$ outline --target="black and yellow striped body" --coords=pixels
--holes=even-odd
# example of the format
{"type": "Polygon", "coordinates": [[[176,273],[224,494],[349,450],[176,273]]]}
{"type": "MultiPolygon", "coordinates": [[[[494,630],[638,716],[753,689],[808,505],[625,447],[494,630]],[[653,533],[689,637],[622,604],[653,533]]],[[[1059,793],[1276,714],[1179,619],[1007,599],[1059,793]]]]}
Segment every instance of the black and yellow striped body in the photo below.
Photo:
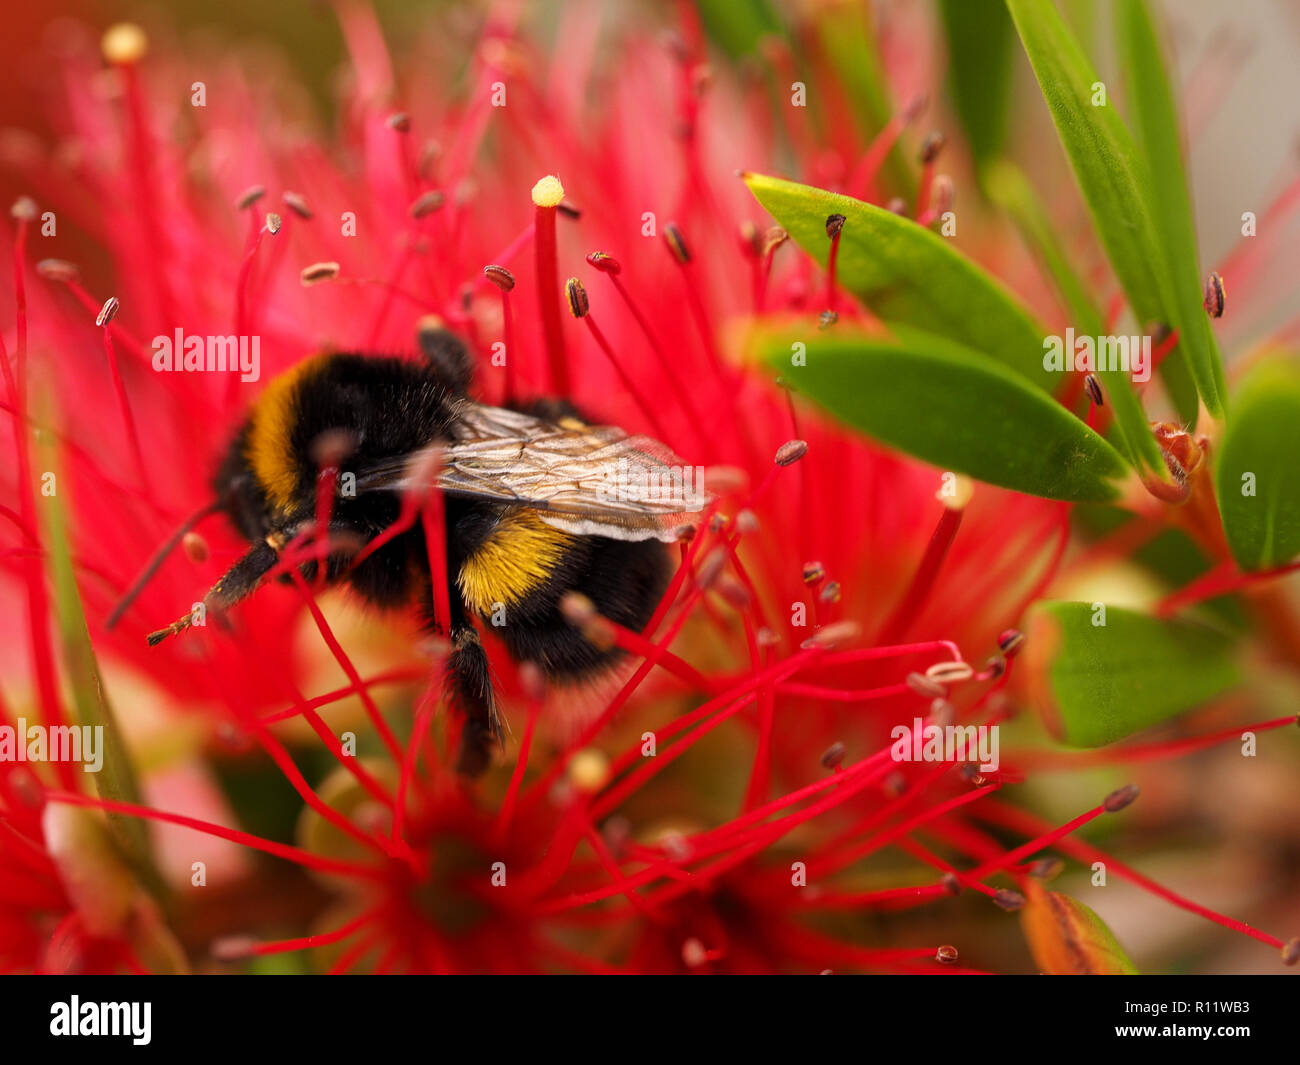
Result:
{"type": "MultiPolygon", "coordinates": [[[[668,583],[669,561],[663,545],[654,540],[634,542],[570,534],[545,523],[537,511],[480,498],[445,496],[448,587],[452,590],[449,671],[452,694],[466,718],[461,770],[474,774],[486,767],[491,741],[499,735],[486,656],[470,619],[473,614],[502,640],[513,659],[535,663],[553,680],[576,680],[608,666],[617,652],[598,649],[562,619],[558,605],[565,592],[581,591],[610,619],[639,632],[652,614],[668,583]]],[[[315,519],[321,440],[347,441],[339,472],[362,479],[367,468],[382,468],[433,443],[449,440],[466,384],[431,355],[427,362],[337,353],[312,358],[270,381],[236,436],[219,471],[215,487],[227,513],[252,545],[268,544],[277,552],[315,519]]],[[[437,630],[425,532],[419,521],[353,567],[354,548],[329,555],[327,578],[345,582],[369,603],[382,608],[415,606],[429,630],[437,630]]],[[[398,519],[403,503],[398,491],[368,491],[351,494],[336,491],[331,514],[331,535],[355,545],[375,539],[398,519]]],[[[566,403],[535,403],[528,412],[560,421],[578,417],[566,403]]],[[[315,576],[314,561],[301,567],[308,578],[315,576]]]]}

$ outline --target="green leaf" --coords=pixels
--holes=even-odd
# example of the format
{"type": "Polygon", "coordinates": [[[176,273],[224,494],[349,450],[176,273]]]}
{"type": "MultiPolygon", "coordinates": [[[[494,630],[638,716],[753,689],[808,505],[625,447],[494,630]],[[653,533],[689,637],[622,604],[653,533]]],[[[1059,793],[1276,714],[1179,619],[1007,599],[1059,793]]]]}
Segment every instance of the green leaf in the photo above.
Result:
{"type": "Polygon", "coordinates": [[[1035,255],[1047,271],[1068,311],[1077,334],[1095,336],[1104,333],[1104,317],[1073,268],[1039,197],[1021,169],[1013,163],[1000,160],[988,168],[984,178],[987,195],[997,205],[1005,210],[1035,255]]]}
{"type": "Polygon", "coordinates": [[[842,421],[902,451],[945,470],[962,473],[985,482],[1047,498],[1076,501],[1110,501],[1120,496],[1119,483],[1132,473],[1118,453],[1084,423],[1018,375],[956,343],[911,330],[904,344],[847,332],[810,330],[810,335],[765,338],[764,359],[783,375],[784,379],[842,421]]]}
{"type": "Polygon", "coordinates": [[[845,216],[836,266],[838,280],[886,322],[908,325],[955,340],[998,360],[1040,388],[1049,391],[1060,382],[1043,368],[1044,329],[1006,290],[978,266],[955,251],[944,238],[889,211],[846,196],[768,176],[749,174],[744,177],[753,195],[803,249],[825,266],[830,248],[824,224],[831,213],[845,216]]]}
{"type": "MultiPolygon", "coordinates": [[[[1183,324],[1180,309],[1185,295],[1172,284],[1160,229],[1153,213],[1154,195],[1151,176],[1128,130],[1107,96],[1106,103],[1093,106],[1095,88],[1101,81],[1056,8],[1045,0],[1006,0],[1012,16],[1108,257],[1140,322],[1163,321],[1176,327],[1183,324]]],[[[1188,347],[1198,389],[1210,413],[1222,413],[1221,376],[1216,377],[1212,364],[1200,349],[1188,347]]],[[[1150,467],[1160,473],[1156,445],[1148,447],[1144,439],[1140,444],[1150,467]]],[[[1194,343],[1196,324],[1188,323],[1194,343]]]]}
{"type": "Polygon", "coordinates": [[[1005,137],[1011,79],[1015,69],[1012,62],[1013,31],[1003,0],[941,0],[940,7],[947,41],[952,101],[961,120],[980,172],[1000,154],[1005,137]]]}
{"type": "MultiPolygon", "coordinates": [[[[1144,0],[1120,0],[1116,12],[1121,57],[1128,77],[1129,101],[1137,142],[1151,176],[1153,214],[1164,255],[1165,273],[1171,290],[1168,324],[1179,330],[1179,343],[1169,359],[1185,360],[1209,410],[1220,413],[1227,393],[1217,343],[1204,308],[1192,206],[1183,161],[1179,116],[1150,11],[1144,0]]],[[[1187,419],[1188,415],[1180,403],[1179,412],[1187,419]]]]}
{"type": "Polygon", "coordinates": [[[1280,359],[1262,364],[1250,373],[1234,399],[1233,415],[1224,432],[1215,463],[1216,488],[1223,525],[1233,557],[1243,570],[1268,569],[1288,562],[1300,553],[1300,368],[1292,361],[1280,359]]]}
{"type": "Polygon", "coordinates": [[[1025,628],[1027,639],[1023,659],[1033,702],[1049,731],[1069,746],[1102,747],[1176,716],[1211,699],[1236,684],[1241,679],[1229,639],[1216,630],[1182,619],[1160,619],[1112,605],[1056,601],[1037,604],[1027,614],[1025,628]]]}
{"type": "MultiPolygon", "coordinates": [[[[1046,392],[1054,390],[1061,378],[1044,368],[1045,330],[998,282],[931,231],[881,208],[838,194],[766,176],[750,174],[745,179],[755,197],[809,254],[825,264],[830,244],[825,232],[825,218],[834,212],[845,216],[837,262],[838,280],[900,334],[904,325],[957,341],[1009,367],[1046,392]]],[[[1134,466],[1167,480],[1168,474],[1138,399],[1125,372],[1117,370],[1100,373],[1126,455],[1134,466]]]]}
{"type": "MultiPolygon", "coordinates": [[[[1103,317],[1070,264],[1039,198],[1021,170],[1010,162],[1000,160],[990,166],[985,175],[986,192],[990,198],[1007,212],[1048,272],[1068,310],[1077,335],[1099,337],[1105,332],[1103,317]]],[[[1097,372],[1115,415],[1115,434],[1124,453],[1135,467],[1155,472],[1159,479],[1166,479],[1167,474],[1140,401],[1127,374],[1112,370],[1097,372]]],[[[1195,408],[1195,391],[1192,396],[1195,408]]]]}
{"type": "MultiPolygon", "coordinates": [[[[94,648],[91,642],[70,551],[63,497],[57,493],[41,497],[48,567],[54,589],[54,600],[65,668],[79,724],[101,729],[102,766],[97,774],[89,774],[101,799],[137,804],[142,800],[132,764],[117,719],[105,693],[94,648]]],[[[143,820],[119,814],[107,815],[125,855],[143,884],[156,894],[162,891],[162,883],[151,863],[147,831],[143,820]]],[[[59,465],[52,446],[48,442],[41,450],[41,469],[56,471],[59,465]]],[[[56,486],[68,483],[56,474],[56,486]]]]}
{"type": "Polygon", "coordinates": [[[695,0],[706,33],[716,46],[733,58],[754,54],[764,37],[782,32],[781,23],[768,0],[695,0]]]}
{"type": "Polygon", "coordinates": [[[1135,975],[1138,970],[1108,927],[1088,906],[1069,896],[1048,890],[1031,880],[1026,885],[1027,904],[1020,913],[1021,925],[1035,962],[1043,973],[1051,975],[1135,975]]]}

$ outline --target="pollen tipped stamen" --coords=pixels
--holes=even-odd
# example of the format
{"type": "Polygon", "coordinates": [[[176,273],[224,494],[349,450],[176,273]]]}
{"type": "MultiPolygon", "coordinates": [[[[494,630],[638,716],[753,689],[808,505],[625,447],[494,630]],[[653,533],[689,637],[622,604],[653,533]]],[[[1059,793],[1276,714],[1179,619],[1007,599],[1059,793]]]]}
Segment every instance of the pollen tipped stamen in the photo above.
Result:
{"type": "Polygon", "coordinates": [[[556,240],[556,211],[564,197],[563,187],[555,176],[546,176],[537,182],[532,189],[532,199],[535,207],[534,228],[535,263],[537,276],[539,309],[541,317],[544,348],[547,354],[552,392],[566,396],[571,392],[558,298],[560,289],[556,240]]]}

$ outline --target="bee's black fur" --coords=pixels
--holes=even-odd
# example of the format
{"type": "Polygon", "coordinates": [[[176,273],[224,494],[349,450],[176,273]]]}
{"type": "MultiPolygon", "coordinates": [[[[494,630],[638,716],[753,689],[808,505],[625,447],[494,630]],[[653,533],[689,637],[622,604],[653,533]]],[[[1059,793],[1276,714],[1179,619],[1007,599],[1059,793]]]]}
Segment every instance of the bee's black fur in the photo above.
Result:
{"type": "MultiPolygon", "coordinates": [[[[277,549],[314,520],[321,440],[334,441],[340,471],[364,470],[449,438],[457,407],[469,384],[471,361],[462,343],[445,331],[426,329],[419,334],[425,361],[347,354],[333,355],[306,370],[292,392],[288,413],[289,455],[295,483],[289,507],[276,507],[248,455],[249,423],[238,430],[213,484],[224,511],[253,546],[231,573],[267,572],[268,543],[277,549]]],[[[587,595],[603,615],[637,632],[646,625],[669,581],[668,555],[658,541],[630,542],[595,536],[574,536],[542,584],[508,607],[504,625],[496,629],[514,660],[535,662],[546,675],[559,680],[580,679],[610,665],[619,652],[597,648],[561,617],[558,603],[569,590],[587,595]]],[[[489,765],[491,746],[502,738],[487,655],[458,592],[457,576],[463,563],[513,509],[491,501],[448,496],[444,500],[450,617],[444,621],[452,647],[446,664],[449,700],[464,718],[458,770],[475,776],[489,765]]],[[[442,630],[434,608],[425,532],[419,521],[353,567],[352,555],[398,520],[403,501],[395,490],[336,495],[331,512],[331,538],[352,539],[352,547],[329,554],[326,577],[345,582],[366,601],[380,608],[415,606],[429,631],[442,630]]],[[[566,400],[538,400],[517,409],[553,420],[581,416],[566,400]]],[[[222,609],[253,591],[256,575],[216,603],[222,609]]],[[[310,580],[316,573],[315,561],[302,564],[301,573],[310,580]]]]}

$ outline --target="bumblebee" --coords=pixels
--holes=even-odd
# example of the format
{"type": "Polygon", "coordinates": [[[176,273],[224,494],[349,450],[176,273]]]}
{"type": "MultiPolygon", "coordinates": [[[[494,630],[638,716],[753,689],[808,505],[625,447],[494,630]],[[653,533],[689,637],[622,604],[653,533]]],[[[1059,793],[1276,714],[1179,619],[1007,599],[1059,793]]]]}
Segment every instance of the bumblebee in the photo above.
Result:
{"type": "MultiPolygon", "coordinates": [[[[587,596],[602,615],[636,632],[645,627],[665,591],[671,571],[665,544],[677,538],[706,497],[702,491],[617,491],[625,483],[682,487],[681,462],[660,442],[589,423],[565,400],[541,400],[515,407],[490,407],[470,399],[473,359],[457,336],[440,327],[420,329],[418,360],[336,352],[311,358],[270,381],[237,431],[213,480],[216,499],[201,515],[223,510],[250,546],[202,599],[219,616],[255,591],[294,540],[316,529],[318,484],[334,484],[323,564],[326,583],[346,584],[367,603],[380,609],[415,608],[426,631],[447,636],[446,693],[462,720],[457,769],[468,777],[483,773],[504,737],[488,657],[473,619],[492,625],[515,661],[535,663],[552,681],[581,681],[612,667],[620,652],[592,644],[560,615],[560,600],[569,591],[587,596]],[[423,518],[396,532],[406,496],[436,487],[443,495],[449,618],[439,619],[423,518]],[[332,481],[318,476],[327,463],[340,472],[332,481]]],[[[151,646],[191,626],[189,615],[148,636],[151,646]]],[[[296,564],[304,579],[317,579],[317,557],[296,564]]]]}

